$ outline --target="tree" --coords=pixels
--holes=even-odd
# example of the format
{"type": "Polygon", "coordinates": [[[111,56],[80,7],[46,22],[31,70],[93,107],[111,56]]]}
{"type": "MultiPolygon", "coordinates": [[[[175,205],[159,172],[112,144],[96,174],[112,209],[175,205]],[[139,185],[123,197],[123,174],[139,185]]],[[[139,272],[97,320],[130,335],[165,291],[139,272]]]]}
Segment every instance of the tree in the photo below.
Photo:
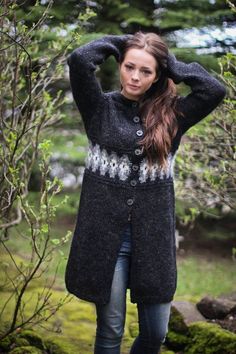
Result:
{"type": "MultiPolygon", "coordinates": [[[[67,295],[58,302],[51,301],[52,287],[55,280],[56,272],[51,279],[45,279],[45,284],[37,293],[34,307],[28,315],[25,311],[27,304],[27,290],[34,280],[47,273],[50,264],[57,249],[68,240],[69,233],[60,239],[52,239],[51,224],[56,212],[54,197],[60,192],[62,185],[56,177],[53,181],[49,178],[50,168],[50,140],[44,140],[43,135],[50,127],[55,125],[63,116],[61,108],[66,100],[61,90],[53,91],[53,85],[61,79],[64,68],[66,51],[72,40],[77,35],[70,31],[63,38],[61,34],[64,27],[55,27],[50,33],[44,23],[53,2],[49,1],[35,24],[27,25],[21,15],[21,6],[15,1],[5,1],[1,9],[0,22],[0,39],[1,43],[0,60],[1,77],[0,81],[0,165],[0,234],[2,282],[1,287],[9,290],[9,296],[1,305],[0,316],[2,320],[10,303],[14,303],[11,320],[1,337],[6,336],[20,327],[45,321],[53,315],[68,299],[67,295]],[[24,262],[17,259],[8,244],[8,240],[12,235],[12,227],[20,223],[23,218],[26,228],[18,234],[29,253],[24,262]],[[41,184],[38,203],[34,204],[30,201],[28,189],[30,175],[34,164],[38,164],[41,178],[41,184]]],[[[38,10],[38,5],[36,1],[32,12],[38,10]]]]}

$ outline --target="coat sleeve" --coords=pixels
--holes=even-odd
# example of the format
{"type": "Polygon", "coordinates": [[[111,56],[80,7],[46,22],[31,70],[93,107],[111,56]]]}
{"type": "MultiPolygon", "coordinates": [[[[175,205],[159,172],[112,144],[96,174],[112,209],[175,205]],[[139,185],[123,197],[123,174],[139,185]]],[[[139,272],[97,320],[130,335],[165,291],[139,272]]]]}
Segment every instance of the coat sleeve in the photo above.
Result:
{"type": "Polygon", "coordinates": [[[94,113],[103,100],[104,99],[104,95],[95,74],[96,67],[101,64],[111,55],[115,56],[116,60],[119,60],[122,50],[129,35],[106,35],[100,39],[91,41],[91,42],[76,49],[67,57],[67,62],[69,66],[69,75],[71,88],[74,100],[80,112],[85,125],[88,125],[91,118],[94,113]]]}
{"type": "Polygon", "coordinates": [[[178,98],[176,108],[182,115],[179,119],[179,123],[183,134],[190,128],[201,120],[214,110],[223,99],[226,93],[225,87],[215,78],[208,73],[201,65],[196,62],[194,62],[187,64],[177,60],[173,54],[169,54],[167,61],[167,75],[177,84],[183,82],[191,88],[191,92],[187,96],[178,98]]]}

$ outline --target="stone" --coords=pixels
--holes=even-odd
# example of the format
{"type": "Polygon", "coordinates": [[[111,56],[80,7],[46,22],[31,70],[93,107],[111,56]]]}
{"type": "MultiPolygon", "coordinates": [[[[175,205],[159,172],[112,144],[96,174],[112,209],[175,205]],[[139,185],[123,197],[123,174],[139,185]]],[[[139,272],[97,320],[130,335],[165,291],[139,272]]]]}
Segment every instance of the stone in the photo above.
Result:
{"type": "Polygon", "coordinates": [[[203,316],[199,313],[194,304],[186,301],[172,301],[171,312],[169,324],[169,329],[166,340],[167,347],[174,350],[182,350],[188,344],[189,340],[188,336],[189,332],[188,325],[193,322],[201,321],[205,320],[203,316]]]}
{"type": "Polygon", "coordinates": [[[193,322],[204,321],[205,319],[202,315],[198,310],[195,304],[192,303],[187,301],[173,301],[172,304],[172,308],[174,308],[179,314],[183,322],[181,326],[181,329],[185,328],[185,330],[180,332],[179,327],[173,326],[172,329],[177,332],[184,333],[186,333],[186,330],[189,324],[193,322]]]}
{"type": "Polygon", "coordinates": [[[235,302],[235,306],[236,304],[236,292],[232,292],[228,294],[223,294],[218,297],[217,299],[225,299],[235,302]]]}
{"type": "Polygon", "coordinates": [[[223,319],[230,313],[236,312],[236,302],[225,298],[219,298],[215,299],[209,296],[207,296],[203,298],[196,304],[197,308],[204,317],[208,319],[223,319]]]}
{"type": "Polygon", "coordinates": [[[215,323],[217,323],[223,328],[227,330],[236,334],[236,313],[234,314],[230,314],[226,316],[223,320],[219,320],[219,319],[214,320],[215,323]]]}

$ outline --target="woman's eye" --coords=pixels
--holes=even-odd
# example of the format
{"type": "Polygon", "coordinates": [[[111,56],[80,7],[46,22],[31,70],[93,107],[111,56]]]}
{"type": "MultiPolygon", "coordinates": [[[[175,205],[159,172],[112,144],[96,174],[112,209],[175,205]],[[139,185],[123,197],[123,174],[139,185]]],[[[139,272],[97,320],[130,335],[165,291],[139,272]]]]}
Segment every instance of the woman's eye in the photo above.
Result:
{"type": "Polygon", "coordinates": [[[134,68],[131,66],[126,64],[125,66],[127,70],[132,70],[134,68]]]}
{"type": "Polygon", "coordinates": [[[153,74],[151,72],[147,70],[143,70],[142,72],[143,74],[148,75],[153,74]]]}

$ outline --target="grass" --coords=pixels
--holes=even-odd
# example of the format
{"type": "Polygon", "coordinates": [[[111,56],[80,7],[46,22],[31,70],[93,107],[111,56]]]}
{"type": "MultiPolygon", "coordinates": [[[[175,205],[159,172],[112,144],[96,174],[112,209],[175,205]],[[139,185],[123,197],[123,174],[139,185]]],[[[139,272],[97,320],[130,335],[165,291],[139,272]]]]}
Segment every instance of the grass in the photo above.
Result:
{"type": "Polygon", "coordinates": [[[193,255],[183,259],[179,258],[178,261],[178,284],[175,299],[183,299],[195,302],[201,300],[199,299],[207,294],[216,297],[224,293],[229,293],[236,290],[236,282],[235,261],[218,257],[210,259],[197,255],[193,255]]]}

